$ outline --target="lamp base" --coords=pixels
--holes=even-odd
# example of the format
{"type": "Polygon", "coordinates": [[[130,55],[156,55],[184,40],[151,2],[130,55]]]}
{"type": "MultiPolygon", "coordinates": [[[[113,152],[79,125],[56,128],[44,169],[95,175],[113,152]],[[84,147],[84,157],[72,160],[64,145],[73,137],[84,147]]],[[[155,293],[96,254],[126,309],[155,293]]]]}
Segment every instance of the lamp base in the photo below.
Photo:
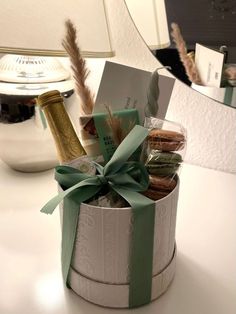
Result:
{"type": "Polygon", "coordinates": [[[5,123],[0,123],[0,157],[10,168],[23,172],[35,172],[47,170],[57,165],[57,156],[52,137],[49,130],[37,127],[34,117],[24,122],[7,124],[5,123]]]}
{"type": "MultiPolygon", "coordinates": [[[[0,159],[13,169],[23,172],[35,172],[47,170],[56,166],[58,163],[57,153],[52,135],[48,127],[45,119],[43,119],[43,114],[40,110],[39,107],[31,103],[32,99],[26,97],[23,99],[11,96],[5,97],[6,98],[0,96],[0,159]]],[[[67,104],[67,99],[65,99],[65,103],[68,108],[74,103],[69,102],[70,96],[67,104]]]]}
{"type": "Polygon", "coordinates": [[[42,83],[57,82],[66,80],[69,78],[70,74],[55,57],[45,57],[33,56],[15,55],[8,54],[3,56],[0,60],[0,81],[6,82],[17,83],[42,83]]]}

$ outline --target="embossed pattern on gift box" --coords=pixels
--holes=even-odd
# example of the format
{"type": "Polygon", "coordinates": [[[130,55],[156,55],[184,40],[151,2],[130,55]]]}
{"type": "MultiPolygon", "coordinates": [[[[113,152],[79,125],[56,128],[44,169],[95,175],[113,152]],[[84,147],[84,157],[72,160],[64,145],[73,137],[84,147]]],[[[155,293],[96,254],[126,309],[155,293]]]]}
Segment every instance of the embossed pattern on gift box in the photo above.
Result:
{"type": "MultiPolygon", "coordinates": [[[[107,284],[91,280],[87,278],[82,276],[71,268],[70,275],[70,283],[71,287],[78,295],[87,300],[91,302],[102,306],[114,308],[129,308],[129,285],[120,284],[107,284]]],[[[176,256],[176,249],[170,262],[162,272],[152,278],[152,290],[151,299],[152,301],[156,299],[164,293],[168,288],[174,277],[175,272],[176,256]]]]}
{"type": "MultiPolygon", "coordinates": [[[[129,281],[129,264],[130,244],[132,229],[132,215],[131,208],[114,209],[110,208],[104,208],[83,204],[81,204],[80,215],[78,226],[78,231],[72,264],[72,268],[81,275],[89,279],[105,283],[114,284],[127,284],[129,281]]],[[[166,197],[156,202],[155,230],[154,241],[153,272],[153,276],[158,274],[169,264],[173,254],[175,242],[175,234],[176,214],[179,183],[176,188],[166,197]]]]}

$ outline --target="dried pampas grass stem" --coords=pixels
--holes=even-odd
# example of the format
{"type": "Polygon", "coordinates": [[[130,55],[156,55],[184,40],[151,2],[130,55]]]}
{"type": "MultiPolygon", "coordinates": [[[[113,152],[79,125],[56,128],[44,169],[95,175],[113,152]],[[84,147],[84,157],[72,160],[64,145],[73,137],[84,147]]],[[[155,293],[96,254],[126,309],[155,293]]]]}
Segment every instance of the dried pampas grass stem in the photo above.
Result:
{"type": "Polygon", "coordinates": [[[179,27],[176,23],[172,23],[171,25],[172,29],[171,35],[178,51],[180,59],[185,68],[186,73],[188,76],[191,82],[198,84],[202,84],[201,79],[196,66],[193,55],[192,53],[188,53],[187,50],[185,42],[183,38],[179,27]]]}
{"type": "Polygon", "coordinates": [[[122,129],[121,122],[120,118],[117,117],[113,115],[112,111],[110,107],[111,106],[105,105],[106,111],[107,109],[108,115],[107,122],[109,126],[111,129],[113,137],[114,142],[117,147],[122,141],[123,139],[124,138],[122,129]]]}
{"type": "Polygon", "coordinates": [[[94,98],[90,90],[87,86],[85,82],[89,74],[89,72],[86,67],[86,63],[81,54],[80,49],[76,42],[77,37],[75,28],[73,24],[70,20],[65,21],[66,31],[66,35],[62,42],[62,45],[66,51],[69,56],[71,64],[71,68],[73,73],[73,77],[75,81],[75,89],[77,93],[81,99],[82,103],[81,108],[84,114],[91,114],[93,110],[94,104],[94,98]]]}

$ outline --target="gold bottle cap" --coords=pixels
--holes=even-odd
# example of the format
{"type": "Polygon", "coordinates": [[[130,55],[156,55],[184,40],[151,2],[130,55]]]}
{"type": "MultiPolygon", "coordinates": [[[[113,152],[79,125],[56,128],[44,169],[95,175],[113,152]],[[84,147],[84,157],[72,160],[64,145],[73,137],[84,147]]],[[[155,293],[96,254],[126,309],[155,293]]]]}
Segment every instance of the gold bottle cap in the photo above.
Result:
{"type": "Polygon", "coordinates": [[[42,108],[46,106],[50,103],[50,104],[54,103],[63,102],[63,98],[58,90],[52,90],[38,96],[38,103],[42,108]]]}
{"type": "Polygon", "coordinates": [[[192,61],[194,61],[195,57],[195,55],[194,51],[192,51],[188,53],[187,54],[192,61]]]}

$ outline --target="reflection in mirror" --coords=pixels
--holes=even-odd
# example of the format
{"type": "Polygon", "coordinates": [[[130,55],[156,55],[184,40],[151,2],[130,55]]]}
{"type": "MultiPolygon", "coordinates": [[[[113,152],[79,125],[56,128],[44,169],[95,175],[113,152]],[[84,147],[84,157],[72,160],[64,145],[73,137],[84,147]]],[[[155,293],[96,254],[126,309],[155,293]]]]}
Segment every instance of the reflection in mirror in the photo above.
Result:
{"type": "Polygon", "coordinates": [[[135,0],[126,0],[126,3],[131,16],[138,30],[148,46],[152,50],[162,49],[170,46],[170,40],[167,21],[165,5],[165,0],[152,1],[154,0],[143,0],[139,1],[135,0]]]}
{"type": "Polygon", "coordinates": [[[214,99],[232,107],[236,107],[236,38],[234,35],[234,31],[236,24],[236,0],[201,0],[197,1],[189,0],[182,0],[180,6],[178,1],[170,0],[152,0],[148,6],[146,1],[139,1],[139,6],[134,4],[136,0],[125,0],[135,24],[146,42],[153,51],[157,58],[163,65],[171,67],[171,73],[183,82],[200,92],[214,99]],[[156,16],[155,10],[160,3],[164,1],[169,32],[171,35],[172,31],[171,23],[176,23],[185,42],[186,56],[197,68],[200,76],[206,77],[218,78],[214,84],[209,80],[203,83],[195,82],[187,75],[186,66],[181,60],[179,50],[172,35],[171,37],[170,46],[154,48],[149,43],[146,35],[143,30],[145,24],[149,24],[150,16],[150,6],[153,10],[152,16],[156,16]],[[197,42],[202,48],[200,51],[196,51],[196,46],[197,42]],[[138,9],[141,16],[142,14],[142,19],[138,19],[138,9]],[[216,53],[213,59],[210,53],[216,53]],[[223,45],[221,52],[217,53],[223,45]],[[206,52],[204,48],[209,48],[206,52]]]}

